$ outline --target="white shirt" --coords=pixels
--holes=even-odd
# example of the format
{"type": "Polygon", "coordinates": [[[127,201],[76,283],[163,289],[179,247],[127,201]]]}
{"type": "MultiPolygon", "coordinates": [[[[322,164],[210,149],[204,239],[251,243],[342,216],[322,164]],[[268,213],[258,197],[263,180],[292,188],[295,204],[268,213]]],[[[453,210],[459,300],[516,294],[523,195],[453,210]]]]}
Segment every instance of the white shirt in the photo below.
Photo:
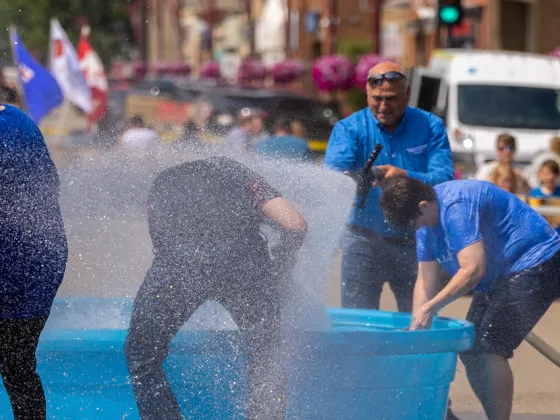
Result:
{"type": "Polygon", "coordinates": [[[130,150],[143,150],[155,147],[159,141],[159,136],[153,130],[146,128],[141,128],[133,127],[128,129],[122,134],[121,143],[122,148],[130,150]]]}
{"type": "Polygon", "coordinates": [[[486,181],[490,181],[490,176],[494,170],[495,170],[499,163],[498,161],[492,161],[483,164],[479,167],[474,177],[477,180],[486,181]]]}

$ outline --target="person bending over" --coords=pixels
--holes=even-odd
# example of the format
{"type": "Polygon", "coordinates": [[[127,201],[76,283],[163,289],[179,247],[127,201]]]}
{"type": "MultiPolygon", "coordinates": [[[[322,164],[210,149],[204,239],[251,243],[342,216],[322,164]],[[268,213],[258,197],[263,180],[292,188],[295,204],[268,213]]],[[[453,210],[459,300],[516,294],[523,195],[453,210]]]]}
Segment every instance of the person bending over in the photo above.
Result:
{"type": "Polygon", "coordinates": [[[138,408],[142,419],[158,420],[181,419],[180,409],[173,393],[165,378],[162,364],[167,357],[171,340],[200,305],[209,299],[218,301],[227,309],[237,324],[244,339],[248,356],[249,374],[248,418],[267,420],[283,419],[286,411],[286,387],[282,371],[273,355],[279,344],[279,293],[282,277],[294,266],[296,254],[303,242],[307,228],[305,219],[292,204],[262,178],[241,164],[228,158],[216,157],[184,163],[163,171],[154,181],[149,194],[149,229],[153,244],[154,259],[135,300],[125,350],[138,408]],[[281,239],[269,250],[261,231],[262,222],[269,222],[281,231],[281,239]]]}
{"type": "Polygon", "coordinates": [[[466,318],[476,326],[475,348],[461,355],[469,381],[490,420],[507,420],[511,416],[513,393],[513,376],[508,361],[513,353],[555,300],[560,298],[560,236],[543,217],[517,197],[486,181],[468,180],[449,181],[433,187],[411,178],[397,177],[384,181],[380,204],[389,222],[397,226],[416,227],[418,274],[414,292],[411,330],[430,328],[434,315],[445,306],[474,289],[475,293],[466,318]],[[442,280],[442,267],[452,278],[446,285],[442,280]]]}

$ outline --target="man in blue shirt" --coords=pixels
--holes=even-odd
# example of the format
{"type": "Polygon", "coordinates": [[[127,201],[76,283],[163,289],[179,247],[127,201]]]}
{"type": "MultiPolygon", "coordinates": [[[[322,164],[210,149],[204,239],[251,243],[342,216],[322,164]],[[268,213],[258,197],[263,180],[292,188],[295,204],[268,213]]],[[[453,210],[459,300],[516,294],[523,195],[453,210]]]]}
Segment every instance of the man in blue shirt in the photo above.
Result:
{"type": "Polygon", "coordinates": [[[257,143],[255,149],[257,154],[274,158],[295,160],[305,162],[309,162],[313,161],[313,154],[304,139],[292,135],[290,121],[283,119],[279,119],[274,126],[274,135],[267,138],[257,143]]]}
{"type": "Polygon", "coordinates": [[[62,218],[58,202],[59,182],[57,171],[38,127],[26,114],[11,105],[0,105],[0,329],[0,373],[11,404],[15,419],[46,419],[46,403],[40,377],[36,372],[36,351],[40,335],[50,312],[52,303],[63,278],[67,259],[67,245],[62,218]]]}
{"type": "MultiPolygon", "coordinates": [[[[371,69],[367,87],[368,108],[359,111],[337,123],[332,132],[326,153],[324,163],[326,167],[343,172],[350,172],[360,170],[375,147],[380,142],[384,147],[377,161],[386,178],[402,173],[433,185],[453,179],[454,175],[453,164],[445,127],[441,119],[425,111],[407,106],[409,95],[406,79],[399,64],[391,62],[382,62],[371,69]]],[[[363,209],[353,208],[348,221],[348,229],[342,243],[343,251],[341,277],[342,285],[342,306],[378,309],[382,287],[385,281],[389,281],[400,311],[412,311],[412,292],[417,268],[414,245],[414,231],[410,229],[397,229],[387,223],[379,206],[380,188],[372,188],[363,209]],[[389,263],[398,260],[398,264],[389,263]]]]}
{"type": "Polygon", "coordinates": [[[433,317],[440,309],[474,289],[475,293],[467,317],[476,327],[475,345],[472,350],[461,355],[467,370],[468,379],[490,420],[510,419],[513,394],[513,377],[508,361],[513,353],[555,300],[560,297],[560,236],[542,216],[515,196],[486,181],[465,180],[442,183],[434,188],[417,180],[400,176],[382,182],[383,191],[381,206],[388,220],[396,226],[416,226],[418,274],[415,287],[411,329],[430,328],[433,317]],[[446,285],[441,275],[442,267],[452,278],[446,285]]]}

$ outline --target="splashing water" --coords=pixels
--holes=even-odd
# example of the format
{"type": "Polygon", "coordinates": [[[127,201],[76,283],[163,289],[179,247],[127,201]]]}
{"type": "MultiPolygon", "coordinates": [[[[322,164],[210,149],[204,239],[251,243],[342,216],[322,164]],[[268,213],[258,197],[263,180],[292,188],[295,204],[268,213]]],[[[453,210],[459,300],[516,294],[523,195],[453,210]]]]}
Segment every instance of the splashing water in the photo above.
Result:
{"type": "MultiPolygon", "coordinates": [[[[187,161],[223,154],[211,147],[197,148],[163,146],[148,152],[134,152],[117,150],[88,152],[68,165],[59,168],[61,183],[61,204],[69,245],[69,258],[65,277],[57,297],[134,298],[152,259],[152,246],[148,231],[146,208],[146,197],[152,182],[159,172],[167,168],[187,161]]],[[[293,279],[291,287],[286,292],[283,320],[290,327],[300,329],[321,329],[328,326],[323,303],[327,269],[336,249],[355,191],[355,185],[348,177],[322,169],[316,165],[245,156],[230,156],[261,175],[297,207],[304,215],[308,223],[308,236],[298,256],[298,262],[292,273],[293,279]]],[[[118,308],[100,313],[93,307],[81,309],[81,319],[56,317],[57,327],[85,328],[127,328],[127,321],[118,308]]],[[[214,301],[203,304],[184,327],[190,329],[236,329],[235,323],[223,308],[214,301]]],[[[272,229],[264,228],[270,244],[274,244],[278,234],[272,229]]]]}

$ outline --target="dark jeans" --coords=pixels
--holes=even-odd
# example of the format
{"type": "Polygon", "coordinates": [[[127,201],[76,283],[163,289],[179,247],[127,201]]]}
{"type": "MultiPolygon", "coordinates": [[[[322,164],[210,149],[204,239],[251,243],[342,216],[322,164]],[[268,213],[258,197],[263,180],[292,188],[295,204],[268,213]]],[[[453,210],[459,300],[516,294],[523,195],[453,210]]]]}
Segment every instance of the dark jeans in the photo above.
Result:
{"type": "Polygon", "coordinates": [[[181,419],[178,403],[165,377],[162,364],[167,357],[171,340],[182,326],[202,303],[209,299],[218,301],[227,309],[238,326],[245,343],[248,359],[248,415],[249,419],[269,420],[284,419],[287,397],[287,388],[279,360],[274,356],[279,344],[279,311],[278,280],[262,267],[268,265],[268,261],[258,264],[228,263],[219,262],[218,258],[205,264],[192,264],[166,260],[156,257],[135,299],[130,326],[125,346],[125,352],[140,415],[143,420],[172,420],[181,419]]]}
{"type": "Polygon", "coordinates": [[[351,227],[347,231],[343,240],[343,251],[341,275],[342,297],[342,307],[350,308],[379,309],[381,292],[385,282],[389,282],[396,299],[399,312],[412,312],[413,289],[417,274],[417,265],[416,250],[414,240],[402,241],[389,238],[383,238],[371,232],[357,232],[351,227]]]}
{"type": "Polygon", "coordinates": [[[46,419],[46,401],[40,378],[36,371],[36,351],[40,335],[48,317],[37,317],[28,319],[0,320],[0,371],[6,391],[11,402],[15,420],[39,420],[46,419]]]}

